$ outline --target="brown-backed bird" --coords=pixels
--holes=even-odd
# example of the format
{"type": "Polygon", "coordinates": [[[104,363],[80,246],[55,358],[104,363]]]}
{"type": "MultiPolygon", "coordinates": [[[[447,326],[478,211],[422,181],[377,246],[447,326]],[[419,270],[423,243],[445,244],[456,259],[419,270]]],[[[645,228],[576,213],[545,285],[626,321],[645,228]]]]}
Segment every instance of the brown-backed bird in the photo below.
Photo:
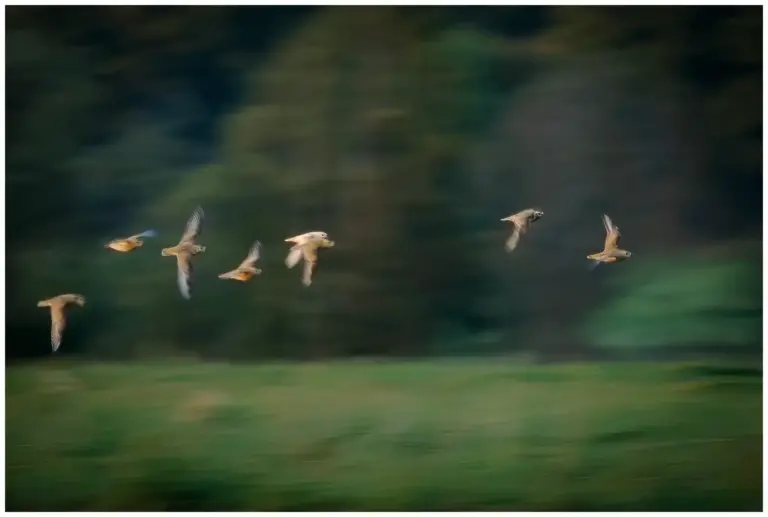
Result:
{"type": "Polygon", "coordinates": [[[183,297],[187,299],[191,298],[191,288],[193,272],[192,261],[192,257],[202,252],[206,252],[206,247],[197,244],[196,239],[201,232],[204,215],[202,208],[198,206],[188,221],[184,232],[178,245],[162,249],[161,256],[176,256],[177,260],[177,279],[179,288],[183,297]]]}
{"type": "Polygon", "coordinates": [[[606,232],[606,234],[603,251],[593,254],[587,256],[587,258],[593,261],[592,270],[602,263],[611,263],[621,261],[631,257],[631,252],[618,248],[621,235],[618,227],[614,225],[612,221],[608,215],[603,214],[603,222],[606,232]]]}
{"type": "Polygon", "coordinates": [[[530,208],[501,219],[501,221],[507,221],[512,223],[514,227],[513,232],[506,242],[505,247],[508,252],[512,252],[517,247],[521,235],[526,234],[531,224],[541,218],[544,214],[541,210],[530,208]]]}
{"type": "Polygon", "coordinates": [[[142,238],[147,237],[155,237],[158,233],[154,230],[147,230],[147,231],[128,237],[115,239],[105,244],[105,248],[112,249],[119,252],[130,252],[137,248],[142,246],[143,244],[142,238]]]}
{"type": "Polygon", "coordinates": [[[66,319],[64,309],[68,304],[76,304],[83,307],[85,303],[85,297],[79,294],[63,294],[48,299],[39,301],[37,304],[38,307],[50,307],[51,321],[51,343],[53,352],[56,352],[61,343],[63,332],[66,326],[66,319]]]}
{"type": "Polygon", "coordinates": [[[251,248],[247,256],[238,267],[228,272],[219,275],[219,278],[237,280],[243,282],[250,280],[255,275],[261,274],[262,270],[255,267],[256,262],[260,259],[261,250],[262,246],[260,242],[256,241],[251,248]]]}

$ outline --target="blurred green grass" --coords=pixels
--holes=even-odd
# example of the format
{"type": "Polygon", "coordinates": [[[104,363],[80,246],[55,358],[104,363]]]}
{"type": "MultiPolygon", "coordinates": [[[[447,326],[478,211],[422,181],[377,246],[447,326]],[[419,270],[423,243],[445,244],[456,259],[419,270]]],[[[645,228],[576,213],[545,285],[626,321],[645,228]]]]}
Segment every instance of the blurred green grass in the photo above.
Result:
{"type": "Polygon", "coordinates": [[[762,498],[762,371],[758,368],[697,364],[612,364],[532,365],[502,361],[467,360],[248,365],[177,362],[98,364],[53,360],[6,369],[6,498],[8,510],[128,510],[552,510],[760,510],[762,498]]]}

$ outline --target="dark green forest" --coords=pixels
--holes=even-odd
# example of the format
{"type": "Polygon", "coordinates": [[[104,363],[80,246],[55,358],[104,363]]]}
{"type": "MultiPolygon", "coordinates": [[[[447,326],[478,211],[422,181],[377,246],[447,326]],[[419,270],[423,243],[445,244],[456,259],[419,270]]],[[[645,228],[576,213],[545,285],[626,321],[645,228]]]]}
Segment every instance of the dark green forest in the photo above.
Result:
{"type": "Polygon", "coordinates": [[[6,12],[6,359],[41,357],[51,354],[49,311],[35,307],[36,301],[66,292],[83,293],[89,302],[72,310],[59,354],[102,359],[180,357],[238,360],[524,354],[547,360],[674,356],[698,353],[760,353],[762,306],[762,7],[7,7],[6,12]],[[176,244],[194,207],[203,206],[207,217],[200,241],[209,249],[195,259],[195,292],[188,302],[178,294],[174,260],[160,256],[161,248],[176,244]],[[287,237],[312,230],[326,230],[337,246],[322,253],[312,287],[302,286],[298,269],[286,269],[287,237]],[[631,260],[588,271],[586,256],[603,248],[602,214],[607,212],[622,230],[622,246],[633,253],[631,260]],[[236,266],[256,238],[264,244],[263,274],[242,286],[216,277],[236,266]],[[511,254],[503,248],[511,228],[499,219],[530,206],[546,212],[511,254]],[[103,248],[106,241],[152,228],[160,234],[133,253],[119,255],[103,248]]]}

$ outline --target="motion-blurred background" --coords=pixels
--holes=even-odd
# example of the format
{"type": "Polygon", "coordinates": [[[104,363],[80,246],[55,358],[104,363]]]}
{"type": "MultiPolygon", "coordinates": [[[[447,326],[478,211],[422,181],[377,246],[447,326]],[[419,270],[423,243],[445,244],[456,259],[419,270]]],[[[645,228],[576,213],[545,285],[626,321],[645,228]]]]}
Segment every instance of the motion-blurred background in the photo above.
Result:
{"type": "Polygon", "coordinates": [[[46,354],[49,320],[34,302],[61,292],[82,292],[91,303],[72,318],[61,352],[104,357],[141,357],[179,353],[224,358],[474,354],[529,351],[546,356],[591,356],[599,347],[708,346],[733,348],[759,344],[761,309],[761,9],[756,7],[654,8],[433,7],[277,8],[16,7],[7,9],[7,279],[8,357],[46,354]],[[197,288],[191,304],[178,296],[173,259],[160,258],[159,248],[177,243],[187,219],[198,202],[208,215],[201,242],[210,248],[197,262],[197,288]],[[284,237],[316,229],[328,231],[339,247],[323,254],[312,290],[302,288],[298,270],[286,271],[284,237]],[[630,262],[588,274],[585,256],[602,248],[601,213],[609,213],[622,230],[624,247],[635,253],[630,262]],[[255,238],[265,243],[264,275],[246,286],[220,281],[215,275],[237,265],[255,238]],[[510,227],[498,219],[532,205],[546,213],[512,256],[503,251],[510,227]],[[155,227],[161,234],[131,256],[106,252],[104,241],[155,227]]]}
{"type": "MultiPolygon", "coordinates": [[[[50,356],[49,316],[35,301],[65,292],[84,293],[88,305],[73,310],[58,354],[73,361],[189,359],[257,363],[277,359],[313,360],[358,357],[518,356],[540,362],[717,357],[761,365],[762,275],[762,7],[10,7],[6,9],[6,280],[7,361],[50,356]],[[191,301],[177,292],[175,259],[160,257],[160,248],[176,244],[196,205],[207,211],[191,301]],[[285,269],[286,237],[312,230],[327,230],[337,247],[322,253],[312,287],[301,286],[299,269],[285,269]],[[588,271],[586,255],[602,250],[604,212],[622,229],[622,247],[634,253],[629,261],[588,271]],[[263,274],[243,286],[216,276],[238,265],[255,239],[264,242],[263,274]],[[503,249],[511,228],[499,219],[530,206],[546,212],[511,255],[503,249]],[[132,254],[104,250],[104,242],[151,228],[160,233],[132,254]]],[[[451,508],[610,508],[604,499],[532,499],[508,497],[451,500],[448,495],[399,500],[393,508],[451,508]]],[[[18,410],[8,440],[22,446],[54,402],[27,391],[42,385],[29,372],[9,382],[9,411],[18,410]]],[[[53,475],[43,446],[36,461],[10,447],[20,471],[9,497],[20,508],[34,507],[40,495],[20,472],[53,475]]],[[[736,506],[759,500],[759,436],[750,434],[747,458],[717,449],[752,477],[754,491],[727,499],[736,506]]],[[[47,507],[112,508],[131,505],[89,495],[71,502],[72,487],[47,507]]],[[[739,431],[760,433],[759,392],[745,388],[752,402],[739,431]]],[[[383,508],[387,495],[356,503],[338,494],[325,507],[383,508]]],[[[263,507],[287,508],[301,496],[260,496],[263,507]]],[[[185,506],[179,500],[145,495],[138,507],[185,506]]],[[[85,370],[65,370],[83,390],[98,391],[85,370]]],[[[734,390],[714,407],[738,407],[747,395],[734,390]]],[[[720,422],[740,420],[711,409],[700,412],[720,422]]],[[[84,422],[136,417],[105,416],[107,404],[84,422]]],[[[89,439],[109,449],[106,430],[89,439]]],[[[217,408],[230,398],[199,395],[217,408]]],[[[656,499],[644,499],[651,510],[665,506],[656,499]]],[[[83,424],[64,428],[80,438],[83,424]]],[[[350,379],[346,392],[366,389],[350,379]]],[[[611,392],[609,383],[593,393],[611,392]]]]}

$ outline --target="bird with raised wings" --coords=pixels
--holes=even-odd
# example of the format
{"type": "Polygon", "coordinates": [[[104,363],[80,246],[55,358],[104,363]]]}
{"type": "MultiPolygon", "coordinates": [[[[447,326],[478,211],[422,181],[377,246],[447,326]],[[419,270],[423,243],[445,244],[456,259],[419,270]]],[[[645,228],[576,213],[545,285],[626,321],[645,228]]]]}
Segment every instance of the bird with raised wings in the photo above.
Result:
{"type": "Polygon", "coordinates": [[[148,230],[141,233],[124,238],[115,239],[105,244],[105,248],[111,249],[120,252],[130,252],[137,248],[142,246],[143,244],[142,238],[149,237],[153,237],[157,236],[157,232],[154,230],[148,230]]]}
{"type": "Polygon", "coordinates": [[[310,232],[286,239],[284,241],[294,243],[294,246],[290,249],[285,261],[288,268],[293,268],[303,257],[304,261],[304,268],[302,278],[302,283],[307,286],[311,285],[313,272],[317,262],[317,254],[319,248],[328,248],[332,247],[336,244],[327,238],[327,233],[320,231],[310,232]]]}
{"type": "Polygon", "coordinates": [[[85,297],[79,294],[63,294],[48,299],[39,301],[37,307],[49,307],[51,318],[51,339],[52,351],[56,352],[61,343],[63,332],[66,326],[66,319],[64,310],[67,305],[76,304],[83,307],[85,303],[85,297]]]}
{"type": "Polygon", "coordinates": [[[249,280],[255,275],[261,274],[262,270],[255,267],[256,262],[260,259],[262,244],[257,240],[251,247],[247,256],[238,267],[228,272],[220,274],[218,278],[225,279],[230,279],[245,282],[249,280]]]}
{"type": "Polygon", "coordinates": [[[541,218],[545,214],[541,211],[533,208],[528,208],[500,220],[510,222],[514,225],[513,232],[506,242],[505,247],[508,252],[512,252],[517,247],[521,235],[525,234],[529,229],[531,224],[541,218]]]}
{"type": "Polygon", "coordinates": [[[602,263],[612,263],[625,260],[631,257],[631,252],[618,248],[619,243],[621,236],[619,229],[612,221],[608,215],[603,214],[603,222],[606,232],[606,234],[603,251],[593,254],[587,256],[588,259],[593,261],[591,268],[592,270],[602,263]]]}
{"type": "Polygon", "coordinates": [[[180,241],[176,246],[165,248],[161,251],[161,256],[176,256],[177,260],[177,279],[179,288],[183,297],[187,299],[191,298],[191,288],[193,272],[192,262],[192,258],[199,253],[206,251],[206,247],[195,243],[201,232],[204,218],[204,211],[199,205],[194,211],[187,223],[183,234],[180,241]]]}

